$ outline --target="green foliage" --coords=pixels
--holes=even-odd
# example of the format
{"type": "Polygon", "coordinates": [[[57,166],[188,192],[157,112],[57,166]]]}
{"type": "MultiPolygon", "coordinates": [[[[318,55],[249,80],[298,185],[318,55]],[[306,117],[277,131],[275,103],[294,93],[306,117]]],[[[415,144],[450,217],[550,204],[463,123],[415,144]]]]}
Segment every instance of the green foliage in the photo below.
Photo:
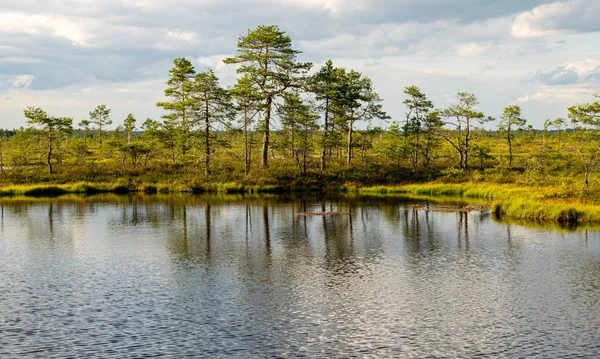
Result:
{"type": "MultiPolygon", "coordinates": [[[[581,124],[595,127],[600,130],[600,100],[595,101],[590,103],[580,104],[573,105],[568,108],[569,116],[573,124],[581,124]]],[[[600,99],[600,95],[596,94],[595,97],[600,99]]]]}
{"type": "MultiPolygon", "coordinates": [[[[173,61],[174,66],[169,72],[169,78],[167,82],[167,87],[164,92],[165,96],[171,101],[166,101],[158,102],[156,105],[168,111],[163,117],[165,120],[164,127],[169,129],[169,141],[171,144],[174,152],[176,148],[180,150],[182,155],[185,155],[190,146],[189,142],[190,136],[190,120],[192,116],[194,101],[191,95],[193,88],[193,78],[196,73],[194,68],[191,62],[184,58],[178,58],[173,61]]],[[[176,158],[175,152],[172,158],[176,158]]]]}
{"type": "Polygon", "coordinates": [[[205,173],[208,177],[210,173],[212,132],[217,124],[222,124],[228,127],[235,114],[234,109],[229,92],[219,86],[218,79],[211,68],[198,74],[193,79],[191,97],[193,100],[192,111],[192,117],[195,124],[202,128],[201,132],[205,146],[204,154],[205,158],[205,173]]]}
{"type": "Polygon", "coordinates": [[[517,130],[522,130],[526,124],[527,120],[522,117],[521,110],[520,106],[516,105],[510,105],[505,108],[501,117],[500,116],[501,120],[498,127],[499,131],[505,132],[509,147],[509,167],[512,167],[513,158],[512,141],[513,135],[512,131],[517,130]]]}
{"type": "Polygon", "coordinates": [[[135,127],[136,120],[130,112],[127,117],[125,119],[123,125],[125,131],[127,135],[127,141],[131,143],[133,131],[135,130],[136,126],[135,127]]]}
{"type": "Polygon", "coordinates": [[[260,94],[254,86],[249,75],[245,74],[239,78],[233,88],[228,91],[234,103],[234,108],[241,116],[240,125],[243,136],[243,141],[244,171],[245,175],[249,174],[251,167],[251,152],[253,145],[251,127],[262,108],[261,98],[260,94]]]}
{"type": "Polygon", "coordinates": [[[33,130],[37,130],[45,143],[45,156],[49,174],[53,174],[53,165],[52,160],[57,157],[57,155],[54,150],[58,147],[62,136],[72,133],[72,125],[73,119],[66,117],[49,117],[46,112],[39,108],[30,106],[24,110],[24,114],[27,119],[27,122],[33,130]]]}
{"type": "Polygon", "coordinates": [[[402,102],[407,107],[406,120],[402,129],[411,148],[411,154],[410,159],[412,170],[416,171],[419,164],[419,158],[423,156],[423,164],[426,168],[430,166],[432,149],[435,145],[435,133],[443,124],[440,119],[438,111],[433,111],[433,104],[421,90],[413,85],[405,88],[404,93],[409,97],[402,102]]]}
{"type": "Polygon", "coordinates": [[[110,114],[111,110],[107,108],[107,106],[103,104],[97,106],[94,110],[89,113],[90,117],[90,121],[97,126],[96,133],[98,137],[100,144],[102,144],[104,131],[103,128],[113,123],[110,118],[110,114]]]}
{"type": "Polygon", "coordinates": [[[453,127],[454,131],[440,131],[442,137],[458,152],[460,157],[459,162],[459,167],[464,170],[468,170],[468,160],[471,149],[471,134],[476,123],[484,123],[493,120],[492,118],[485,118],[484,114],[476,110],[479,101],[475,95],[467,92],[459,92],[455,97],[457,104],[452,105],[442,111],[440,115],[446,119],[445,124],[453,127]]]}
{"type": "Polygon", "coordinates": [[[268,157],[272,107],[275,100],[290,88],[298,88],[304,84],[307,71],[312,67],[312,63],[301,63],[295,59],[301,52],[292,48],[291,39],[275,25],[266,26],[262,25],[253,30],[248,30],[248,35],[239,37],[236,56],[223,60],[227,64],[239,64],[237,72],[242,75],[247,75],[247,79],[261,95],[264,102],[262,108],[264,112],[264,119],[261,127],[264,134],[264,140],[262,154],[262,164],[265,168],[268,163],[268,157]]]}

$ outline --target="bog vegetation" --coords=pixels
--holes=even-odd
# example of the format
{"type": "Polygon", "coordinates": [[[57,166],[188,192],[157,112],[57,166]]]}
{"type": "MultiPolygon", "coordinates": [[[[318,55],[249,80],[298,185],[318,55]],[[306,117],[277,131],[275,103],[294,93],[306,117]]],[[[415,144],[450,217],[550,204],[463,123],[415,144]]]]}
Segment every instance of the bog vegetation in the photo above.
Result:
{"type": "Polygon", "coordinates": [[[392,118],[382,110],[382,101],[369,77],[354,70],[338,67],[331,61],[316,69],[309,63],[301,62],[290,38],[276,26],[260,26],[239,38],[236,54],[223,62],[236,67],[239,76],[234,86],[223,88],[213,70],[197,71],[186,58],[175,59],[166,83],[165,100],[155,104],[164,109],[163,119],[137,119],[133,113],[122,119],[111,118],[111,109],[104,104],[90,110],[89,117],[79,121],[32,106],[24,110],[24,126],[14,130],[3,130],[0,134],[0,184],[5,187],[42,184],[89,190],[142,189],[149,191],[200,190],[222,190],[239,191],[289,189],[329,189],[350,185],[366,186],[435,181],[449,183],[485,183],[550,186],[561,196],[591,202],[599,199],[594,193],[600,188],[596,174],[600,167],[600,101],[596,98],[585,99],[568,108],[569,118],[547,119],[543,129],[533,129],[524,118],[518,105],[508,104],[502,114],[485,114],[479,111],[477,95],[459,91],[450,107],[438,109],[415,84],[398,91],[406,108],[405,116],[392,118]]]}

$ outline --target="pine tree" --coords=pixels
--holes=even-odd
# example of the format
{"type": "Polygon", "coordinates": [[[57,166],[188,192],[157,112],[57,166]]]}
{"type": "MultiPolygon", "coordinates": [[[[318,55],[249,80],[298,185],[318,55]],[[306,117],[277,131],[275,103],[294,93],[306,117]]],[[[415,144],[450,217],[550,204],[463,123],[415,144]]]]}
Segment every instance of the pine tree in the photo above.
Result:
{"type": "Polygon", "coordinates": [[[428,100],[426,95],[417,87],[413,85],[412,86],[406,87],[404,91],[408,98],[402,102],[407,106],[408,110],[406,114],[406,121],[403,129],[405,136],[411,140],[412,148],[411,165],[414,172],[417,168],[419,161],[420,142],[422,133],[425,130],[426,122],[429,113],[433,108],[432,102],[428,100]]]}
{"type": "Polygon", "coordinates": [[[104,104],[96,106],[98,107],[89,113],[91,122],[97,125],[97,129],[96,133],[97,133],[100,145],[102,144],[103,138],[103,129],[108,125],[112,124],[112,120],[109,118],[111,110],[104,104]]]}
{"type": "Polygon", "coordinates": [[[238,79],[236,84],[229,91],[236,105],[236,109],[242,116],[241,121],[243,136],[243,147],[245,167],[245,174],[250,173],[251,163],[251,139],[249,135],[250,131],[250,127],[256,116],[258,115],[262,108],[261,99],[260,95],[253,86],[249,76],[246,74],[238,79]]]}
{"type": "Polygon", "coordinates": [[[194,122],[202,128],[205,146],[205,174],[208,176],[211,172],[210,168],[211,162],[211,132],[216,123],[226,124],[234,115],[233,109],[230,96],[227,91],[219,86],[218,79],[211,68],[206,71],[199,73],[195,76],[192,87],[193,111],[194,122]]]}
{"type": "Polygon", "coordinates": [[[264,136],[262,155],[262,167],[268,167],[268,160],[269,140],[271,121],[271,113],[274,101],[289,89],[300,86],[306,72],[311,68],[312,64],[296,62],[296,56],[302,52],[293,49],[290,38],[275,25],[266,26],[262,25],[253,30],[249,30],[247,35],[239,37],[236,56],[223,60],[227,64],[239,64],[238,73],[247,74],[254,87],[260,92],[264,101],[264,119],[262,125],[264,136]]]}
{"type": "Polygon", "coordinates": [[[194,103],[192,95],[193,78],[196,72],[191,62],[184,58],[178,58],[173,61],[174,67],[169,72],[170,76],[167,82],[167,87],[164,92],[165,96],[171,100],[169,101],[158,102],[157,106],[161,107],[169,112],[162,117],[165,118],[165,124],[176,131],[176,143],[180,150],[182,155],[186,155],[189,148],[190,128],[189,122],[194,103]]]}
{"type": "Polygon", "coordinates": [[[509,147],[509,167],[512,167],[513,158],[512,143],[512,139],[513,135],[512,133],[514,129],[522,129],[526,124],[527,120],[522,117],[521,111],[521,107],[517,105],[512,105],[505,108],[501,117],[501,121],[498,128],[500,132],[501,131],[506,133],[506,135],[509,147]]]}
{"type": "Polygon", "coordinates": [[[48,168],[48,173],[52,175],[53,171],[52,160],[54,147],[58,145],[57,142],[63,134],[67,134],[72,132],[72,125],[73,119],[65,117],[49,117],[46,112],[40,108],[32,107],[30,106],[24,110],[24,114],[27,119],[27,123],[32,127],[41,131],[46,142],[46,161],[48,168]]]}
{"type": "Polygon", "coordinates": [[[324,117],[321,145],[320,167],[321,175],[322,175],[326,168],[326,162],[328,150],[330,145],[329,136],[331,130],[330,117],[332,110],[332,103],[339,94],[337,84],[336,70],[333,65],[332,61],[328,60],[322,68],[314,75],[310,78],[309,82],[311,91],[315,94],[316,99],[322,103],[321,109],[324,117]]]}
{"type": "Polygon", "coordinates": [[[134,131],[136,127],[135,126],[136,120],[130,112],[126,118],[125,118],[123,126],[125,131],[127,135],[127,143],[131,143],[133,131],[134,131]]]}

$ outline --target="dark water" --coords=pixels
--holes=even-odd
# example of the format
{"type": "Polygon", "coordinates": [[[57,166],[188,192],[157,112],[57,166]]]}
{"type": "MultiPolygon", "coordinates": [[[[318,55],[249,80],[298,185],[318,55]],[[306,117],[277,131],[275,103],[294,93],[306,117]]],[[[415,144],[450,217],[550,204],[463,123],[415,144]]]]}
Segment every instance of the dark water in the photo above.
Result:
{"type": "Polygon", "coordinates": [[[495,222],[487,212],[455,213],[415,211],[405,199],[306,197],[302,198],[186,197],[107,197],[1,202],[0,243],[0,358],[141,357],[313,358],[570,357],[600,357],[600,233],[588,229],[566,231],[495,222]],[[297,212],[324,211],[352,212],[352,216],[300,216],[297,212]]]}

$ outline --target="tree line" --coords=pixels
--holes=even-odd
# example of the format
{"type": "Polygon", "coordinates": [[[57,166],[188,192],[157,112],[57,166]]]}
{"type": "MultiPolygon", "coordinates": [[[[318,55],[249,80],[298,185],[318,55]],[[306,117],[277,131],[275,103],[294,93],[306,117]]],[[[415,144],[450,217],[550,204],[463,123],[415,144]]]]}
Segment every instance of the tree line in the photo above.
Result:
{"type": "Polygon", "coordinates": [[[235,85],[224,88],[211,68],[198,72],[188,59],[175,58],[166,83],[165,100],[157,103],[165,112],[162,120],[146,119],[138,129],[136,119],[131,113],[113,131],[107,128],[113,123],[107,105],[99,105],[74,127],[72,117],[51,117],[39,107],[27,107],[24,112],[28,127],[0,133],[0,170],[4,173],[5,152],[11,171],[34,171],[35,164],[44,163],[49,175],[55,173],[59,163],[62,171],[93,170],[117,164],[132,173],[153,168],[165,172],[202,174],[207,178],[240,180],[256,173],[268,177],[271,172],[275,179],[297,178],[340,179],[353,180],[368,176],[375,181],[387,182],[411,178],[421,178],[476,169],[503,169],[546,175],[551,172],[579,171],[585,175],[585,183],[589,186],[589,176],[600,167],[598,159],[600,120],[600,104],[598,100],[568,107],[569,119],[576,130],[567,131],[567,119],[548,119],[542,132],[529,127],[519,105],[508,105],[497,119],[478,111],[479,100],[474,93],[457,92],[453,104],[443,109],[436,108],[421,89],[411,84],[403,90],[405,115],[393,121],[383,109],[382,100],[369,77],[354,70],[335,66],[331,60],[312,72],[312,63],[298,61],[299,51],[293,48],[291,38],[274,25],[257,27],[239,38],[235,55],[223,62],[236,67],[239,75],[235,85]],[[496,131],[485,131],[481,125],[497,120],[496,131]],[[373,120],[389,124],[386,128],[373,125],[373,120]],[[359,122],[366,129],[356,130],[359,122]]]}

